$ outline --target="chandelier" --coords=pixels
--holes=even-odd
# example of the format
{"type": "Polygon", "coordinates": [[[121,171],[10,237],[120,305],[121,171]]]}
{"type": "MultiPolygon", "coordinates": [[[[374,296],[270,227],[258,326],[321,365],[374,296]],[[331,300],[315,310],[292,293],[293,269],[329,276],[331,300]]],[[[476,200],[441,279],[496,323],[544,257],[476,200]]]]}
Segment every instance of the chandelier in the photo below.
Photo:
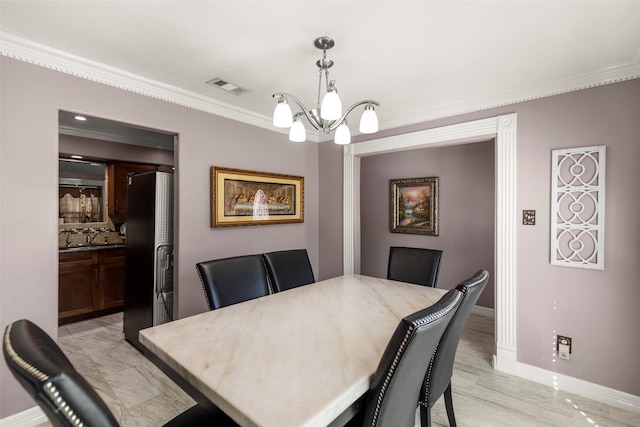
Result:
{"type": "Polygon", "coordinates": [[[333,60],[326,60],[326,51],[334,47],[335,43],[333,39],[325,36],[317,38],[314,42],[315,47],[323,51],[322,58],[315,62],[319,70],[318,92],[316,108],[308,110],[299,99],[290,94],[282,92],[273,94],[273,98],[278,97],[277,105],[274,111],[273,120],[274,127],[289,128],[289,140],[296,142],[302,142],[306,140],[306,130],[302,121],[304,115],[314,129],[323,133],[328,134],[335,131],[334,143],[342,145],[350,144],[351,136],[346,118],[357,106],[365,105],[364,111],[361,117],[359,129],[361,133],[370,134],[378,131],[378,120],[373,106],[379,106],[378,102],[371,100],[359,101],[349,107],[343,115],[341,101],[338,95],[334,80],[329,80],[329,69],[334,65],[333,60]],[[302,110],[294,115],[289,104],[289,100],[293,100],[302,110]],[[324,76],[325,94],[320,102],[324,76]]]}

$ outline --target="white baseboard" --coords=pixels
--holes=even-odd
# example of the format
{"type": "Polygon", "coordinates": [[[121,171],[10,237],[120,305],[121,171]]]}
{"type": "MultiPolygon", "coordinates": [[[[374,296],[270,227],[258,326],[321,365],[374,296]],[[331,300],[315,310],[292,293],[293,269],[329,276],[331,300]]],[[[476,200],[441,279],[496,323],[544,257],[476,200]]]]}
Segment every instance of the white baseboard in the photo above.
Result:
{"type": "Polygon", "coordinates": [[[48,419],[42,410],[37,405],[31,408],[5,418],[0,419],[0,427],[34,427],[40,424],[48,422],[48,419]]]}
{"type": "Polygon", "coordinates": [[[640,413],[640,396],[637,396],[586,381],[578,379],[522,363],[517,363],[517,375],[523,378],[556,388],[556,389],[576,394],[590,399],[633,412],[640,413]]]}
{"type": "MultiPolygon", "coordinates": [[[[576,394],[602,403],[634,412],[640,413],[640,397],[624,392],[593,383],[518,362],[515,358],[515,352],[512,363],[507,363],[510,369],[500,369],[500,367],[496,367],[494,354],[494,368],[539,383],[553,387],[560,390],[576,394]]],[[[475,305],[472,310],[472,314],[495,318],[495,310],[488,308],[475,305]]],[[[503,353],[500,358],[502,362],[508,361],[503,353]]]]}

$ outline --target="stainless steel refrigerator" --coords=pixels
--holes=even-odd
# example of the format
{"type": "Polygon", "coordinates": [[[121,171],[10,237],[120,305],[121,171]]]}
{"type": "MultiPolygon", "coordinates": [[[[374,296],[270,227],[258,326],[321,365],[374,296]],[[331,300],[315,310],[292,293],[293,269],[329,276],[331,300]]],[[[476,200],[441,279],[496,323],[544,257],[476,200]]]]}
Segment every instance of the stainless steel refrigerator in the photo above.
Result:
{"type": "Polygon", "coordinates": [[[145,351],[138,338],[139,330],[172,321],[173,308],[173,174],[164,172],[149,172],[127,176],[127,213],[124,304],[123,326],[125,338],[140,351],[145,351]]]}

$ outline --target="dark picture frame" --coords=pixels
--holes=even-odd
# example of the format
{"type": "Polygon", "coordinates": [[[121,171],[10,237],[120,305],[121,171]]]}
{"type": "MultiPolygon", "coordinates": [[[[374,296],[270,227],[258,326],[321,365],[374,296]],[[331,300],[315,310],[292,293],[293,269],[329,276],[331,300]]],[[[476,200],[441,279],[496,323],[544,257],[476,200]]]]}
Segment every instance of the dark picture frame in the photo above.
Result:
{"type": "Polygon", "coordinates": [[[427,177],[423,178],[394,179],[390,180],[390,232],[399,233],[425,235],[437,236],[439,232],[438,217],[439,177],[427,177]]]}
{"type": "Polygon", "coordinates": [[[225,227],[293,223],[304,223],[304,177],[273,173],[234,169],[211,166],[211,227],[225,227]]]}

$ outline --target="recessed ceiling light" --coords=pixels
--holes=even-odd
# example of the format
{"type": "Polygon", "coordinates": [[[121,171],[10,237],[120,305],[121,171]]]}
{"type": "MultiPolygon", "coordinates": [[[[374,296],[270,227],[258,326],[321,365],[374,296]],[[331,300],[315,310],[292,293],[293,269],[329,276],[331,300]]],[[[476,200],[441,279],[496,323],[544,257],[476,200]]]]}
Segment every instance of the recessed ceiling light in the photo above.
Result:
{"type": "Polygon", "coordinates": [[[83,159],[83,157],[78,155],[71,155],[71,158],[76,159],[83,159]]]}
{"type": "Polygon", "coordinates": [[[80,121],[85,121],[87,120],[86,117],[80,115],[76,115],[75,117],[74,115],[74,119],[80,121]]]}

